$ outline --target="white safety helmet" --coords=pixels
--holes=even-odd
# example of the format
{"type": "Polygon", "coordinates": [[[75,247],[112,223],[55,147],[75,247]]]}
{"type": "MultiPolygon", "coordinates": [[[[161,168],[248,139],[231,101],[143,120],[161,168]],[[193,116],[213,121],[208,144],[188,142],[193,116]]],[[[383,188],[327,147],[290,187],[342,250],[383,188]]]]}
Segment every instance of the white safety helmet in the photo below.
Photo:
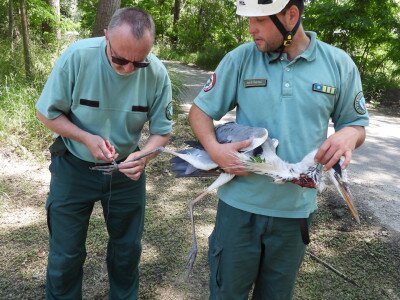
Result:
{"type": "Polygon", "coordinates": [[[290,0],[237,0],[237,9],[236,11],[237,15],[249,17],[255,17],[275,15],[283,10],[289,1],[290,0]]]}

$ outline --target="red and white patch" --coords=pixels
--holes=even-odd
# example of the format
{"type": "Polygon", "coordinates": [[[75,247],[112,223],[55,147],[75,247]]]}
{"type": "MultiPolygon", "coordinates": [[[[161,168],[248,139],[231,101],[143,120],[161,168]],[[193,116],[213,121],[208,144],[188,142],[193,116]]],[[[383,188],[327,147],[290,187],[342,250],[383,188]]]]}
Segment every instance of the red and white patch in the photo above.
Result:
{"type": "Polygon", "coordinates": [[[216,75],[214,72],[209,79],[207,81],[203,88],[204,92],[208,92],[209,91],[215,86],[216,82],[216,75]]]}

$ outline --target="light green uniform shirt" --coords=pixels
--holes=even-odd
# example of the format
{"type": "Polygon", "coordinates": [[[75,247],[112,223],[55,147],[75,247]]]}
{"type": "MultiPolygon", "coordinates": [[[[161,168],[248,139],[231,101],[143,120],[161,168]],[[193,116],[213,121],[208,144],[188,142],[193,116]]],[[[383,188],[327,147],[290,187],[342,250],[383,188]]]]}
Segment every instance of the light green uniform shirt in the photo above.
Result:
{"type": "MultiPolygon", "coordinates": [[[[331,117],[336,131],[344,127],[353,125],[368,126],[368,120],[359,72],[350,57],[343,51],[317,40],[314,32],[306,32],[311,39],[309,48],[290,62],[284,53],[277,62],[269,64],[271,60],[277,57],[277,53],[268,54],[258,51],[254,43],[248,43],[240,46],[226,55],[217,68],[215,72],[194,101],[197,106],[213,119],[218,120],[233,108],[237,108],[237,123],[247,125],[267,128],[270,137],[280,140],[276,155],[289,163],[297,163],[307,154],[321,145],[326,140],[329,120],[331,117]]],[[[221,200],[234,207],[253,213],[276,217],[305,218],[316,209],[316,190],[302,187],[291,183],[279,184],[273,183],[270,177],[253,174],[245,177],[236,177],[219,189],[218,194],[221,200]]]]}
{"type": "MultiPolygon", "coordinates": [[[[48,119],[54,119],[64,113],[76,125],[81,129],[109,140],[119,154],[119,158],[125,158],[137,148],[143,126],[148,121],[151,134],[165,135],[171,132],[172,102],[171,84],[165,67],[154,54],[149,54],[148,58],[151,62],[147,68],[138,69],[132,74],[125,76],[117,74],[108,61],[105,51],[106,44],[104,37],[81,40],[75,43],[62,54],[54,68],[48,80],[36,105],[37,110],[48,119]]],[[[75,156],[86,161],[97,162],[85,145],[70,139],[63,138],[67,148],[75,156]]]]}

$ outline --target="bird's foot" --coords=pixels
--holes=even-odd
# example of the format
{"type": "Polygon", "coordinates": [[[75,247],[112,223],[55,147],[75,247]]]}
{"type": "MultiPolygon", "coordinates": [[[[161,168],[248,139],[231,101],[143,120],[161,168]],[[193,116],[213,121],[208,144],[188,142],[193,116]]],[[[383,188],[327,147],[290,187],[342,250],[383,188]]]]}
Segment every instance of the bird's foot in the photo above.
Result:
{"type": "Polygon", "coordinates": [[[189,278],[192,274],[193,267],[197,256],[197,247],[195,246],[193,246],[188,256],[187,267],[187,278],[189,278]]]}

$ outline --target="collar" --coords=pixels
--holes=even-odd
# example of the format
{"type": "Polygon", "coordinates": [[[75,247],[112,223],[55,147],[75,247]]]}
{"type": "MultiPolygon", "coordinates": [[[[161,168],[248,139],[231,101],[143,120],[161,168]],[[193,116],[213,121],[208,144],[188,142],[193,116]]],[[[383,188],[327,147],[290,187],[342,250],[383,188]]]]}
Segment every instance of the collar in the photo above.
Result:
{"type": "MultiPolygon", "coordinates": [[[[312,61],[315,59],[316,55],[317,33],[310,31],[306,31],[306,35],[310,38],[310,43],[306,50],[293,60],[294,61],[301,57],[308,61],[312,61]]],[[[268,61],[269,62],[279,57],[280,53],[278,52],[269,52],[267,53],[268,61]]],[[[287,59],[287,57],[286,53],[283,53],[281,57],[282,61],[287,59]]]]}
{"type": "Polygon", "coordinates": [[[317,34],[314,32],[310,31],[306,31],[306,35],[310,38],[310,43],[306,50],[298,56],[301,57],[308,61],[312,61],[315,60],[316,56],[316,50],[317,38],[317,34]]]}

